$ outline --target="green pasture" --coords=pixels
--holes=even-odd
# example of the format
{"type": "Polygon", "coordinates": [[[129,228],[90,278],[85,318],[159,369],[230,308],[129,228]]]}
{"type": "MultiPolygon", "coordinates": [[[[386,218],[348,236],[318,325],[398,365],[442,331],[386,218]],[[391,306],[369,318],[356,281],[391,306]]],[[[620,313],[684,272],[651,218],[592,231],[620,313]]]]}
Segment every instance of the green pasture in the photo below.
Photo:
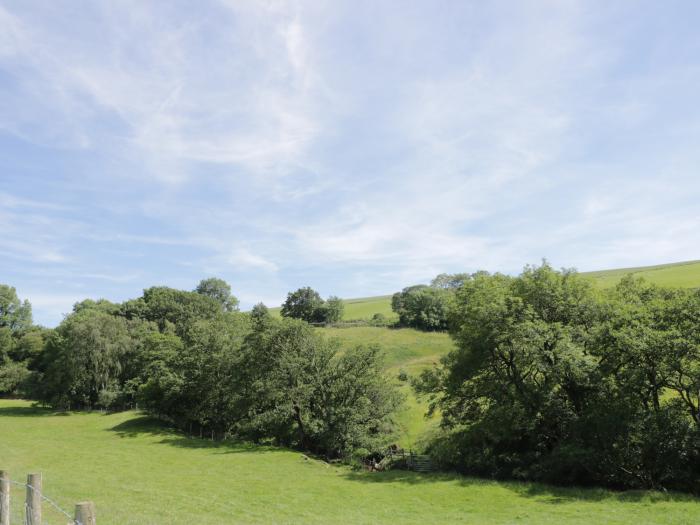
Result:
{"type": "Polygon", "coordinates": [[[612,287],[621,279],[625,276],[631,274],[637,277],[641,277],[650,282],[663,286],[673,287],[694,288],[700,287],[700,261],[691,261],[654,266],[616,269],[583,273],[586,275],[593,278],[598,285],[603,288],[612,287]]]}
{"type": "Polygon", "coordinates": [[[400,428],[397,440],[402,447],[420,449],[421,438],[439,423],[437,416],[428,419],[424,417],[428,407],[426,401],[417,399],[408,383],[400,383],[397,378],[400,371],[404,371],[410,376],[416,376],[424,369],[439,363],[441,357],[445,355],[454,347],[448,334],[439,332],[423,332],[409,328],[396,329],[373,327],[355,327],[351,328],[322,328],[318,329],[328,337],[339,340],[342,348],[350,348],[360,345],[379,345],[385,354],[385,365],[388,376],[399,384],[406,397],[406,408],[396,417],[400,428]]]}
{"type": "MultiPolygon", "coordinates": [[[[636,277],[642,277],[650,282],[663,286],[693,288],[700,288],[700,261],[691,261],[653,266],[626,268],[587,272],[581,274],[592,278],[599,287],[606,288],[614,286],[626,275],[632,274],[636,277]]],[[[345,308],[342,320],[371,319],[375,313],[381,313],[391,320],[398,318],[391,308],[391,295],[348,299],[344,299],[345,308]]],[[[280,316],[280,307],[269,309],[273,315],[280,316]]]]}
{"type": "MultiPolygon", "coordinates": [[[[420,474],[401,471],[371,473],[309,459],[300,453],[278,448],[229,443],[223,444],[184,436],[135,411],[112,414],[89,413],[57,414],[34,407],[26,401],[0,400],[0,469],[8,470],[16,480],[23,479],[28,472],[41,471],[44,476],[44,493],[66,509],[86,498],[95,501],[100,525],[261,523],[352,524],[445,524],[449,523],[494,524],[692,524],[700,513],[700,501],[690,496],[649,492],[617,493],[599,489],[556,488],[537,484],[478,480],[450,474],[420,474]]],[[[18,489],[14,497],[23,497],[18,489]]]]}
{"type": "MultiPolygon", "coordinates": [[[[375,313],[381,313],[391,320],[397,319],[397,315],[391,310],[391,295],[381,296],[360,298],[348,299],[343,299],[344,307],[343,320],[356,320],[361,319],[368,320],[372,318],[375,313]]],[[[281,307],[269,308],[272,315],[279,317],[281,307]]]]}

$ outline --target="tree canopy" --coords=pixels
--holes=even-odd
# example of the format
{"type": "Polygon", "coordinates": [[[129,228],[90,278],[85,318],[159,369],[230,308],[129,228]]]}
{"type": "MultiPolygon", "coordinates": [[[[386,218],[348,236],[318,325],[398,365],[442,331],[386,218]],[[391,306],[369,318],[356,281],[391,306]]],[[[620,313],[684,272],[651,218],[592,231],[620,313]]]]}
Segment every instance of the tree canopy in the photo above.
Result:
{"type": "Polygon", "coordinates": [[[447,356],[440,367],[423,373],[415,385],[419,392],[430,396],[433,410],[440,409],[444,434],[432,444],[434,454],[447,464],[467,472],[500,477],[516,477],[562,483],[596,483],[622,487],[661,487],[696,490],[700,481],[700,425],[698,420],[700,292],[662,289],[627,278],[608,295],[597,292],[590,281],[569,270],[558,272],[545,265],[527,268],[519,277],[480,274],[458,288],[449,324],[457,349],[447,356]]]}
{"type": "Polygon", "coordinates": [[[333,323],[341,320],[344,309],[344,304],[340,298],[333,296],[329,297],[327,301],[323,300],[318,292],[309,287],[305,287],[289,293],[281,309],[282,316],[306,321],[310,323],[333,323]]]}

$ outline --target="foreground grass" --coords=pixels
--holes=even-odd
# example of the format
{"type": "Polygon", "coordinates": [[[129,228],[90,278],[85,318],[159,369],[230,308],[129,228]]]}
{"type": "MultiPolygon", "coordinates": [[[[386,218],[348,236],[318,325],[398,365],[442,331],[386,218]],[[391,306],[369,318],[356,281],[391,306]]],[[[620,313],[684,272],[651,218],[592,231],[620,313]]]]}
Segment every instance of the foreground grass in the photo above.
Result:
{"type": "Polygon", "coordinates": [[[343,523],[386,523],[573,524],[596,523],[619,524],[695,524],[700,511],[700,501],[689,496],[643,492],[614,493],[602,490],[562,489],[535,484],[491,482],[444,474],[422,475],[407,472],[365,473],[306,459],[298,452],[262,446],[222,444],[184,437],[133,411],[106,415],[96,413],[60,415],[32,407],[29,402],[0,400],[0,469],[8,469],[16,480],[31,471],[43,471],[45,493],[69,509],[74,502],[88,498],[96,502],[100,524],[343,523]]]}

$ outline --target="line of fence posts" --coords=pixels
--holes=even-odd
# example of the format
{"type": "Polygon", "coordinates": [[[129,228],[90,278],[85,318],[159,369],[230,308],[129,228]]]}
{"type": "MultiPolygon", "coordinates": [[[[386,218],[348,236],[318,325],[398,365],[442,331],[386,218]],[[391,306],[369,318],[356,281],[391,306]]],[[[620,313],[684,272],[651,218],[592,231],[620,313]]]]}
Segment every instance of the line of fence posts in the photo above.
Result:
{"type": "MultiPolygon", "coordinates": [[[[42,525],[42,502],[45,499],[42,494],[42,477],[41,473],[32,473],[27,476],[25,507],[26,516],[25,521],[26,525],[42,525]]],[[[10,494],[11,480],[8,472],[0,469],[0,525],[10,525],[10,494]]],[[[94,503],[88,501],[76,503],[75,509],[74,520],[68,525],[95,525],[96,523],[94,503]]]]}

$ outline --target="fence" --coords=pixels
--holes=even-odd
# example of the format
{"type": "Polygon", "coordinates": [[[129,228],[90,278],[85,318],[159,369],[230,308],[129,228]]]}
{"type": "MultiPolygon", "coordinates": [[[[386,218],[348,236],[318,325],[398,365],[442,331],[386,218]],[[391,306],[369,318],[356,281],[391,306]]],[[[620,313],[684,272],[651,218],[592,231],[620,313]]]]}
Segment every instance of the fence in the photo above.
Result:
{"type": "Polygon", "coordinates": [[[430,472],[434,470],[432,462],[429,455],[417,454],[412,451],[407,452],[404,450],[388,449],[386,456],[393,459],[403,460],[409,470],[413,470],[417,472],[430,472]]]}
{"type": "Polygon", "coordinates": [[[29,474],[26,483],[11,480],[8,472],[0,470],[0,525],[88,525],[96,525],[94,504],[88,501],[77,503],[75,507],[74,515],[72,516],[58,505],[54,501],[43,494],[42,473],[29,474]],[[19,503],[15,503],[14,492],[25,493],[25,498],[22,506],[20,495],[19,503]]]}

